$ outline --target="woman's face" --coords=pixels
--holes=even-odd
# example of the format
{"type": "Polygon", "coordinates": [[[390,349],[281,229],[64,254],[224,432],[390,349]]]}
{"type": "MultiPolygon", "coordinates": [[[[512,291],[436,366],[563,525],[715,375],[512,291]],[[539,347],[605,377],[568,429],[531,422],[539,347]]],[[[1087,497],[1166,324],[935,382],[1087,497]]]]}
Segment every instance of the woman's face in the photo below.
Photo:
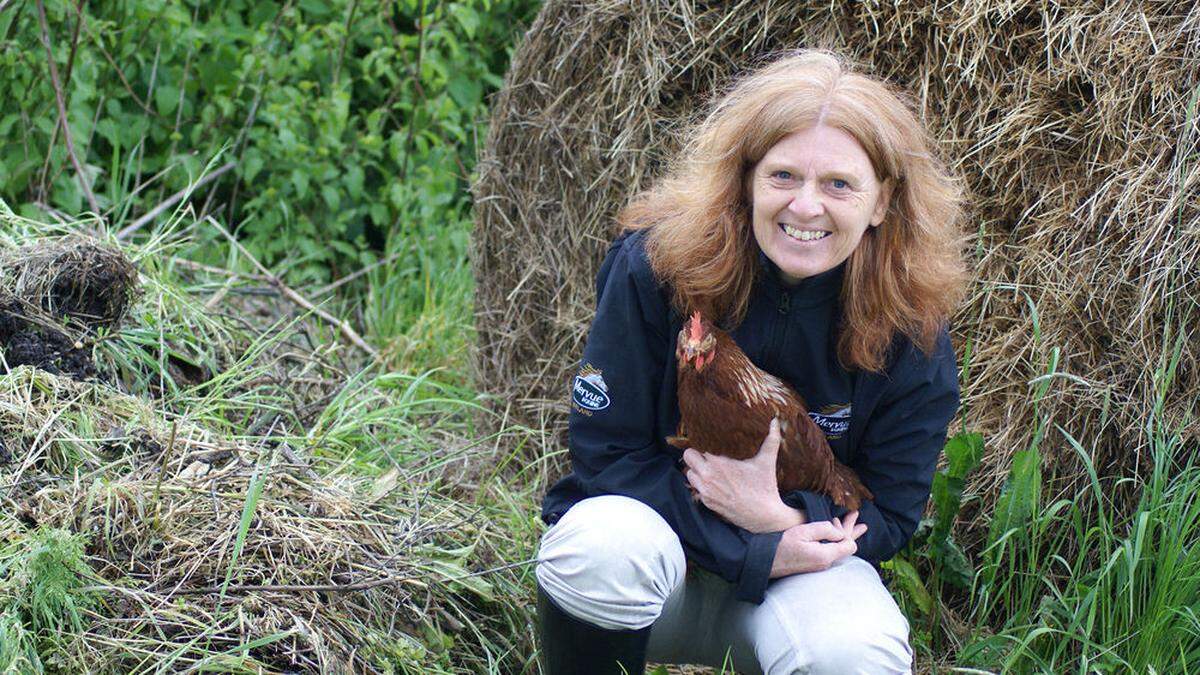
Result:
{"type": "Polygon", "coordinates": [[[883,221],[891,195],[891,183],[878,181],[867,153],[852,136],[842,130],[820,125],[787,136],[774,145],[753,168],[750,182],[753,232],[761,249],[781,270],[784,280],[791,283],[832,269],[844,262],[858,245],[867,228],[877,226],[883,221]]]}

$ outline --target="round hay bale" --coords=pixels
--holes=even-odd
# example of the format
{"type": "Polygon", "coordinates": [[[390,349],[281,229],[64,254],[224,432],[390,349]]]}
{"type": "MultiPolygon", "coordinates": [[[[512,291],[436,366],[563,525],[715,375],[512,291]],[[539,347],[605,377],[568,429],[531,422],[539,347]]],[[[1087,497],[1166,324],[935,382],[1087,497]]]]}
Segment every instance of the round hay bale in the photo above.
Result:
{"type": "MultiPolygon", "coordinates": [[[[1098,469],[1109,474],[1133,473],[1148,464],[1146,423],[1161,389],[1163,418],[1180,425],[1200,392],[1196,361],[1200,345],[1188,317],[1200,285],[1200,132],[1195,112],[1200,86],[1200,14],[1171,3],[1039,3],[1030,1],[941,3],[759,2],[685,3],[548,0],[516,54],[504,88],[496,97],[477,182],[473,263],[477,281],[478,381],[510,419],[549,429],[545,450],[559,446],[565,426],[568,387],[594,308],[594,277],[620,207],[659,173],[661,161],[677,149],[681,130],[719,89],[773,51],[801,47],[833,48],[909,93],[941,144],[940,151],[970,192],[966,228],[975,234],[973,292],[952,322],[957,351],[965,361],[963,401],[966,428],[985,433],[988,468],[975,478],[975,489],[993,495],[1003,481],[1011,453],[1031,445],[1039,419],[1046,434],[1038,442],[1049,469],[1077,467],[1066,431],[1094,456],[1098,469]],[[1156,383],[1155,370],[1174,348],[1179,356],[1171,384],[1156,383]]],[[[1199,426],[1191,420],[1183,432],[1194,437],[1199,426]]]]}

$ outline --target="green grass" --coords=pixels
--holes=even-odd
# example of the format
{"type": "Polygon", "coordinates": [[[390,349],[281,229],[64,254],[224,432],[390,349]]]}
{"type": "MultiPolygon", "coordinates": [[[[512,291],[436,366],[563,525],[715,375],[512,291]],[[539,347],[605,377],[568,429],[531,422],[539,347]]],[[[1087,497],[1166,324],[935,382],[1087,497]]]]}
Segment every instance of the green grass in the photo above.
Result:
{"type": "MultiPolygon", "coordinates": [[[[1178,373],[1191,313],[1171,311],[1164,322],[1164,343],[1171,347],[1155,364],[1151,377],[1159,400],[1146,414],[1144,438],[1148,451],[1140,474],[1126,477],[1100,475],[1092,454],[1060,424],[1038,412],[1038,404],[1058,374],[1058,349],[1051,349],[1041,366],[1046,374],[1031,380],[1035,395],[1033,436],[1030,446],[1014,455],[1006,485],[990,517],[991,526],[983,550],[975,552],[975,564],[948,555],[936,527],[924,522],[912,546],[890,565],[897,583],[893,588],[913,627],[920,663],[1018,673],[1189,672],[1200,659],[1200,466],[1195,440],[1181,436],[1191,418],[1167,420],[1163,404],[1178,373]],[[1069,445],[1087,479],[1077,493],[1046,501],[1046,484],[1054,484],[1054,475],[1044,476],[1040,448],[1052,433],[1069,445]],[[946,574],[966,564],[969,585],[943,583],[946,574]],[[1133,506],[1113,498],[1131,486],[1139,497],[1133,506]],[[965,624],[956,626],[942,620],[946,612],[961,614],[965,624]],[[926,583],[913,563],[931,572],[926,583]]],[[[953,467],[967,454],[960,434],[946,447],[951,466],[938,473],[943,487],[962,474],[953,467]]],[[[938,524],[958,511],[962,500],[935,498],[938,524]]]]}

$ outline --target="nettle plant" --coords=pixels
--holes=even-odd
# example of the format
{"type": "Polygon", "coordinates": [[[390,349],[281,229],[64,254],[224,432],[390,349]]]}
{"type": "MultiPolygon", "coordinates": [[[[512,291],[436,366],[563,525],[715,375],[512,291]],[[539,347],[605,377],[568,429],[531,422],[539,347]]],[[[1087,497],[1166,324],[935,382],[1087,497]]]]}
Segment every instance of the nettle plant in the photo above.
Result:
{"type": "Polygon", "coordinates": [[[0,14],[0,78],[7,93],[0,102],[0,196],[26,215],[42,218],[48,213],[71,216],[98,209],[108,224],[117,229],[199,178],[205,170],[233,162],[233,169],[197,192],[192,205],[234,228],[255,253],[271,264],[285,260],[296,276],[328,277],[360,264],[394,236],[434,240],[448,222],[459,226],[469,219],[468,173],[472,170],[486,110],[485,96],[499,86],[517,33],[536,13],[536,0],[397,1],[302,0],[279,3],[260,0],[80,3],[69,0],[17,0],[0,14]],[[59,99],[65,112],[74,159],[59,124],[59,99]]]}

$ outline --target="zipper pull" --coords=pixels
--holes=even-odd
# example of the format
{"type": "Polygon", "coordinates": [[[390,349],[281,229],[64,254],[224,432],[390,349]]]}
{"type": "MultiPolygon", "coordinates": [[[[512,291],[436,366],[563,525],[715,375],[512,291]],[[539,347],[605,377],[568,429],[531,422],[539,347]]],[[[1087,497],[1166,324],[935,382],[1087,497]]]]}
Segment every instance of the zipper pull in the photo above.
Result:
{"type": "Polygon", "coordinates": [[[790,294],[785,293],[781,295],[778,306],[778,310],[781,315],[787,315],[789,311],[790,307],[790,294]]]}

